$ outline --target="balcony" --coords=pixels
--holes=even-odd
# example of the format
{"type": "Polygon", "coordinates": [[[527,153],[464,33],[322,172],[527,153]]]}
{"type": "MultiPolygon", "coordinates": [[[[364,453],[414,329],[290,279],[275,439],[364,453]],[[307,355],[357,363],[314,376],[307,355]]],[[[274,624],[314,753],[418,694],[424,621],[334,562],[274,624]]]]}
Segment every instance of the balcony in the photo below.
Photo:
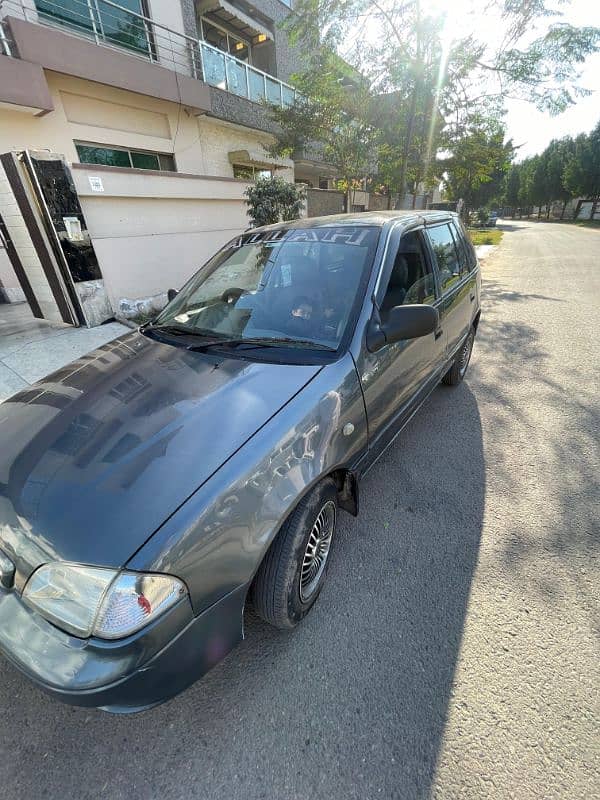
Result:
{"type": "MultiPolygon", "coordinates": [[[[205,41],[192,38],[156,22],[133,8],[142,9],[141,0],[122,0],[123,6],[108,0],[11,0],[0,0],[0,20],[5,17],[16,19],[18,23],[7,26],[0,41],[0,51],[37,63],[32,42],[27,53],[15,33],[20,21],[49,27],[92,42],[101,47],[125,54],[199,81],[255,103],[266,102],[282,106],[292,105],[296,95],[293,87],[217,48],[205,41]]],[[[47,68],[74,74],[69,68],[60,69],[57,58],[47,58],[48,63],[40,62],[47,68]]]]}

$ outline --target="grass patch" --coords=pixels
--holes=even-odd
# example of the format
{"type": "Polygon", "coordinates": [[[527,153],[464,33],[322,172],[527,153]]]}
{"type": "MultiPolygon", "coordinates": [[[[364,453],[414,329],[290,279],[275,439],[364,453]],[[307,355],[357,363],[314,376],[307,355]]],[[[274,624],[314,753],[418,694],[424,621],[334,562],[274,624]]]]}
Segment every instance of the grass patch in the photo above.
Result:
{"type": "Polygon", "coordinates": [[[600,220],[574,220],[572,223],[580,227],[600,228],[600,220]]]}
{"type": "Polygon", "coordinates": [[[485,245],[498,245],[503,237],[503,231],[495,228],[489,229],[473,229],[469,230],[469,235],[474,246],[485,245]]]}

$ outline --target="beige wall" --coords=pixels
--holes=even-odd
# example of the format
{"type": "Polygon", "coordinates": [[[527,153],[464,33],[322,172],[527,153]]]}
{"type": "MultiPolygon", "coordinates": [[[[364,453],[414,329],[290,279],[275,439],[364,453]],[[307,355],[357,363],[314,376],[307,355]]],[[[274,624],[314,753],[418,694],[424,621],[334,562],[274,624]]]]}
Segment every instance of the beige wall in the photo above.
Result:
{"type": "MultiPolygon", "coordinates": [[[[39,118],[19,111],[0,110],[0,152],[29,148],[47,149],[65,156],[68,162],[78,162],[74,141],[80,141],[142,149],[174,154],[178,172],[233,177],[233,170],[228,158],[228,152],[238,150],[250,150],[264,160],[269,161],[262,147],[272,140],[268,135],[205,117],[196,117],[177,104],[159,100],[75,78],[48,72],[47,78],[55,110],[39,118]]],[[[284,170],[277,173],[293,181],[293,162],[283,159],[284,170]]]]}
{"type": "MultiPolygon", "coordinates": [[[[24,149],[46,149],[65,156],[67,162],[74,164],[73,174],[111,302],[116,311],[120,298],[143,298],[180,285],[226,241],[249,225],[243,195],[247,183],[232,180],[233,170],[228,153],[234,151],[248,151],[251,157],[264,162],[270,162],[262,146],[271,140],[268,135],[206,117],[197,117],[175,104],[48,71],[47,76],[55,110],[41,117],[19,112],[0,110],[0,152],[24,149]],[[185,175],[79,166],[74,141],[79,141],[174,153],[178,170],[185,175]],[[88,178],[95,175],[103,177],[104,193],[92,193],[88,178]],[[230,179],[215,181],[211,176],[230,179]]],[[[293,162],[285,161],[277,174],[293,181],[293,162]]]]}
{"type": "Polygon", "coordinates": [[[73,169],[74,179],[111,302],[116,311],[122,298],[139,299],[179,287],[223,244],[249,225],[242,193],[247,184],[238,181],[155,173],[149,174],[117,170],[100,170],[88,167],[73,169]],[[104,191],[97,194],[90,189],[89,176],[101,178],[104,191]]]}

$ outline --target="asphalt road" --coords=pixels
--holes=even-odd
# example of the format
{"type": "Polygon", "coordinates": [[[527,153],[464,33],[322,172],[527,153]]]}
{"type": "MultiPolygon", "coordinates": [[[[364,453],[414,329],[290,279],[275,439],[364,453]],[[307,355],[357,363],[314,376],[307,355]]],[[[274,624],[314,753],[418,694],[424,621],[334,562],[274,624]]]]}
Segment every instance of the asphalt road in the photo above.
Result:
{"type": "Polygon", "coordinates": [[[2,661],[0,665],[0,785],[6,798],[177,798],[299,800],[369,800],[373,798],[586,798],[600,797],[599,495],[599,382],[600,230],[524,222],[505,225],[504,243],[484,263],[485,299],[482,321],[468,381],[456,389],[441,387],[365,479],[359,520],[344,516],[326,586],[312,614],[293,634],[278,634],[250,617],[245,642],[205,679],[168,704],[138,716],[120,717],[61,706],[34,688],[2,661]]]}

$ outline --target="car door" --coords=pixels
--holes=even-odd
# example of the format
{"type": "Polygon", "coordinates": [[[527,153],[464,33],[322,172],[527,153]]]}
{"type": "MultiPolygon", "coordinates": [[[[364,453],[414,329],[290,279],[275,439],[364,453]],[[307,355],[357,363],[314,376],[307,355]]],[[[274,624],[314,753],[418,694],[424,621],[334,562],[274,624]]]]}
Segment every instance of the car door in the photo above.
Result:
{"type": "Polygon", "coordinates": [[[469,291],[469,328],[477,313],[480,303],[480,281],[478,281],[478,270],[477,257],[473,246],[458,216],[452,222],[451,226],[459,252],[459,258],[461,262],[461,273],[464,272],[468,277],[466,278],[469,291]]]}
{"type": "MultiPolygon", "coordinates": [[[[366,406],[369,431],[369,461],[373,460],[390,442],[426,393],[426,388],[445,363],[445,341],[442,331],[439,330],[426,336],[386,345],[376,352],[370,353],[363,342],[357,365],[366,406]]],[[[424,303],[436,306],[439,304],[433,268],[422,228],[414,228],[402,234],[392,232],[388,254],[382,266],[378,286],[375,292],[373,311],[383,322],[390,308],[400,305],[424,303]]]]}
{"type": "Polygon", "coordinates": [[[446,343],[446,354],[449,359],[454,355],[467,334],[470,323],[470,295],[468,273],[463,256],[462,263],[450,220],[442,222],[436,222],[427,226],[426,235],[429,242],[435,263],[442,300],[440,311],[441,322],[446,343]]]}

